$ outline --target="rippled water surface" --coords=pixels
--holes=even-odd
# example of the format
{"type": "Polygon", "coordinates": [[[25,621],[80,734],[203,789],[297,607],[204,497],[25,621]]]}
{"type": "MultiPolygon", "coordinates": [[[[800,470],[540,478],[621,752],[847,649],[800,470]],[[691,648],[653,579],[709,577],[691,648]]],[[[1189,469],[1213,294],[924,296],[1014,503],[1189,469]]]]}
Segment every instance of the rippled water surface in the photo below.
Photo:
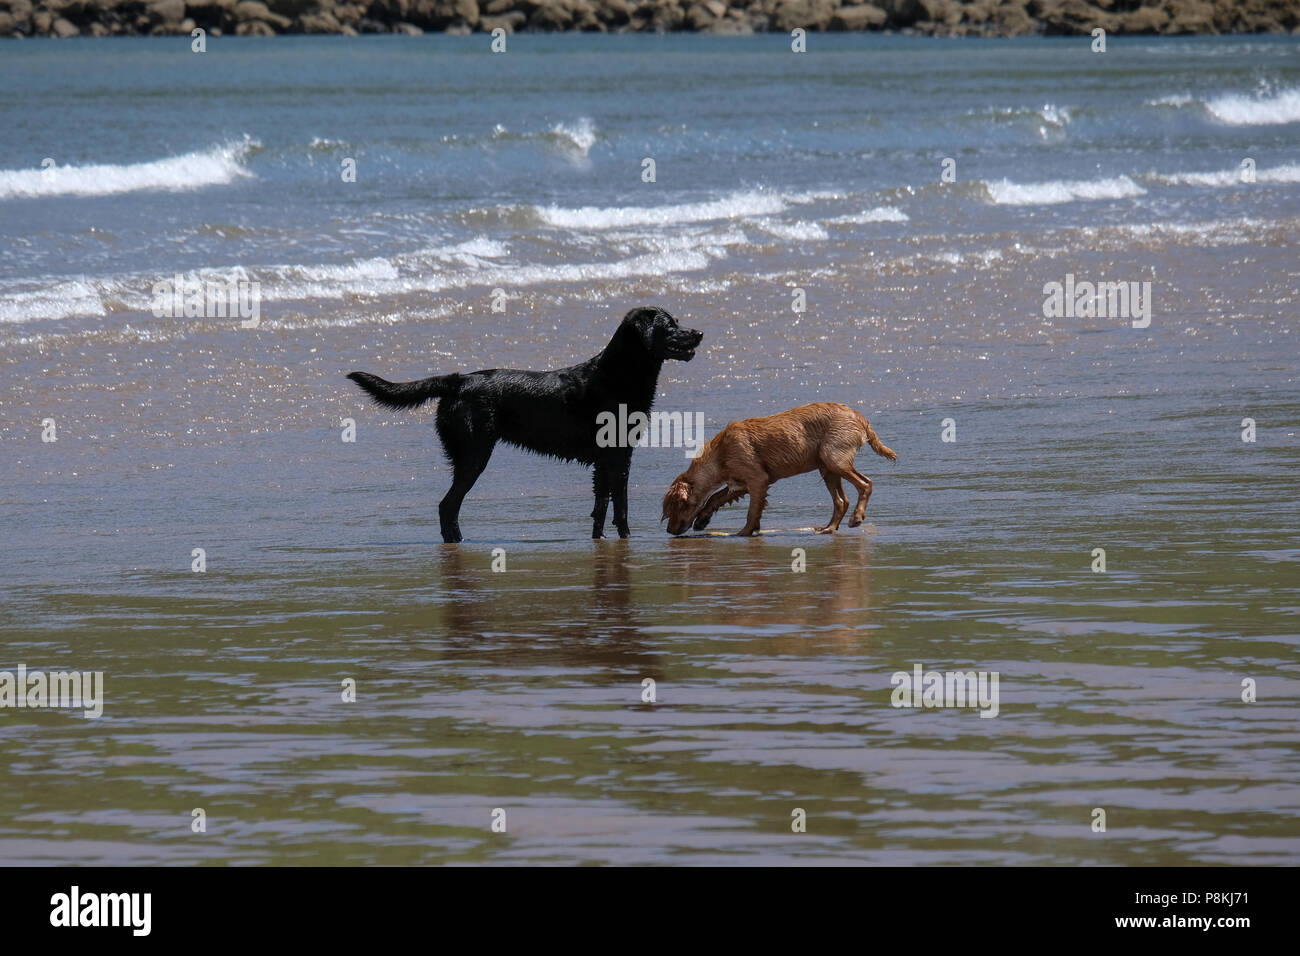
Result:
{"type": "Polygon", "coordinates": [[[163,40],[18,44],[0,66],[0,477],[0,669],[103,671],[104,716],[0,708],[0,862],[507,863],[1296,864],[1300,859],[1297,295],[1300,224],[1300,48],[1294,40],[1115,41],[1102,61],[1063,41],[958,42],[819,36],[803,60],[776,39],[511,37],[512,53],[493,59],[473,39],[222,41],[198,63],[163,40]],[[816,474],[776,484],[759,539],[736,539],[744,505],[724,509],[706,534],[671,540],[658,523],[662,491],[687,462],[681,449],[642,448],[633,459],[630,540],[589,541],[587,470],[500,447],[463,509],[464,545],[441,545],[435,504],[450,482],[428,411],[378,411],[341,376],[359,368],[400,380],[464,368],[564,366],[596,353],[628,307],[658,302],[707,336],[695,361],[665,365],[658,408],[703,413],[709,435],[728,421],[825,399],[860,407],[901,461],[858,455],[875,488],[864,527],[815,537],[831,506],[816,474]],[[177,274],[251,277],[263,283],[261,326],[149,314],[152,282],[177,274]],[[1043,286],[1066,276],[1153,282],[1151,327],[1114,317],[1043,317],[1043,286]],[[891,674],[918,666],[999,674],[1000,711],[892,708],[891,674]],[[957,183],[938,183],[943,158],[957,159],[957,183]],[[339,182],[340,160],[352,156],[359,181],[339,182]],[[657,158],[657,183],[640,181],[644,157],[657,158]],[[1258,181],[1241,183],[1241,158],[1253,158],[1258,181]],[[42,179],[43,156],[69,168],[42,179]]]}

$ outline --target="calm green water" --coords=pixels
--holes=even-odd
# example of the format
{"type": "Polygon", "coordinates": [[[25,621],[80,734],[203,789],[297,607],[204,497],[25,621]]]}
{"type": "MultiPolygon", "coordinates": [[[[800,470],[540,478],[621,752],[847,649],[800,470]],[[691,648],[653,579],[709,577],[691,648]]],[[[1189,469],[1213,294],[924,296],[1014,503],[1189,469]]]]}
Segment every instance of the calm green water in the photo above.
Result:
{"type": "MultiPolygon", "coordinates": [[[[481,109],[440,113],[417,96],[428,72],[480,69],[461,48],[302,42],[237,46],[244,77],[214,98],[224,128],[264,146],[159,171],[111,138],[78,142],[79,156],[116,166],[123,194],[41,193],[0,198],[0,440],[0,669],[103,671],[104,716],[0,708],[0,863],[478,863],[1294,864],[1300,861],[1297,287],[1299,117],[1288,120],[1295,45],[1233,39],[1125,48],[1082,82],[1060,44],[989,45],[835,39],[826,59],[777,67],[769,90],[822,103],[808,114],[729,96],[637,99],[638,65],[672,52],[676,82],[738,94],[762,75],[762,46],[683,38],[620,38],[618,75],[602,80],[603,38],[549,39],[510,65],[534,80],[484,73],[481,109]],[[658,523],[660,497],[686,462],[680,449],[639,449],[633,462],[630,541],[589,542],[587,471],[500,448],[462,510],[463,546],[441,545],[435,508],[450,479],[426,410],[402,415],[373,409],[342,375],[360,368],[395,379],[490,366],[559,367],[595,353],[628,307],[653,300],[707,334],[697,360],[665,367],[658,408],[704,413],[709,435],[728,421],[825,399],[860,407],[901,462],[858,456],[876,486],[863,528],[815,537],[831,503],[816,474],[776,484],[759,539],[712,535],[670,540],[658,523]],[[261,326],[152,316],[139,305],[156,276],[234,264],[266,283],[261,326]],[[1154,281],[1152,326],[1105,318],[1043,318],[1043,285],[1066,276],[1154,281]],[[890,675],[915,667],[997,672],[1000,713],[892,708],[890,675]],[[369,146],[388,177],[340,198],[306,172],[338,157],[311,136],[369,146]],[[660,195],[615,185],[657,136],[671,143],[660,195]],[[1231,171],[1248,149],[1272,180],[1178,184],[1177,173],[1231,171]],[[956,190],[930,182],[948,151],[964,157],[956,190]],[[393,103],[446,121],[391,129],[393,103]],[[925,79],[945,68],[966,79],[956,99],[925,79]],[[341,77],[323,100],[306,96],[324,74],[341,77]],[[198,172],[212,180],[192,189],[161,181],[198,172]],[[504,315],[488,306],[499,283],[512,295],[504,315]],[[808,311],[790,311],[793,286],[807,290],[808,311]],[[256,78],[282,83],[259,105],[256,78]],[[40,441],[43,419],[56,419],[58,441],[40,441]]],[[[183,112],[186,83],[215,83],[130,43],[106,45],[42,92],[130,129],[183,112]],[[134,66],[116,78],[100,58],[119,48],[134,66]]],[[[18,190],[53,141],[29,124],[3,155],[0,189],[18,190]]],[[[87,46],[22,44],[36,75],[87,46]]],[[[710,530],[733,533],[744,521],[742,504],[721,511],[710,530]]],[[[151,157],[203,148],[201,130],[178,124],[186,140],[151,157]]]]}

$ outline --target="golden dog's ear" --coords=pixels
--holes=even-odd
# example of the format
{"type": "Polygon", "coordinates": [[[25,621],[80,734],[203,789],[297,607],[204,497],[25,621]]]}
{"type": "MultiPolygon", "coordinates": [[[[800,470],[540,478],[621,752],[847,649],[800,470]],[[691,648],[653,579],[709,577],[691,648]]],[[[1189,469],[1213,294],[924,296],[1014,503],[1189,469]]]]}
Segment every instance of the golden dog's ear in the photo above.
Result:
{"type": "Polygon", "coordinates": [[[663,500],[663,511],[660,522],[669,518],[671,509],[684,507],[689,501],[689,486],[683,479],[678,478],[671,485],[663,500]]]}

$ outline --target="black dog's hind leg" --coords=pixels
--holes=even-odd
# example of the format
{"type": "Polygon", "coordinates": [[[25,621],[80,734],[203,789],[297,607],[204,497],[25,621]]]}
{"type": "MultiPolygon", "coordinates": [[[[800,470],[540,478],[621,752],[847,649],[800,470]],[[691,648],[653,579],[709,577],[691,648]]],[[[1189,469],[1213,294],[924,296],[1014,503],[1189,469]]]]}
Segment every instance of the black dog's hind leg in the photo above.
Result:
{"type": "Polygon", "coordinates": [[[595,504],[591,516],[593,520],[592,533],[592,539],[598,539],[603,538],[608,505],[610,496],[609,475],[603,464],[597,463],[594,468],[593,475],[593,488],[595,499],[595,504]]]}
{"type": "Polygon", "coordinates": [[[469,414],[462,410],[440,406],[436,425],[445,450],[453,465],[453,484],[439,504],[440,530],[445,543],[456,543],[463,540],[458,521],[459,511],[465,497],[485,468],[497,439],[486,428],[472,428],[473,423],[459,416],[469,414]]]}
{"type": "Polygon", "coordinates": [[[456,543],[463,540],[458,521],[459,511],[465,497],[485,468],[491,453],[491,445],[484,451],[475,450],[472,455],[454,461],[454,474],[452,486],[439,504],[439,512],[441,531],[445,543],[456,543]]]}

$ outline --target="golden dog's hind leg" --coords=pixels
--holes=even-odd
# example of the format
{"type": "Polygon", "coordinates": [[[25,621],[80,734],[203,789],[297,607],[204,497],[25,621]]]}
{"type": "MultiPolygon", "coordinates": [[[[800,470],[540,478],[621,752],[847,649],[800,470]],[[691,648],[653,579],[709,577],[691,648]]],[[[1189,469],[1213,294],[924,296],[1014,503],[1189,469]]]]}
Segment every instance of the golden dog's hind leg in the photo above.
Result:
{"type": "Polygon", "coordinates": [[[859,490],[859,497],[852,516],[849,523],[852,528],[860,525],[864,519],[866,509],[872,490],[872,483],[870,479],[860,473],[851,464],[848,473],[844,476],[859,490]]]}
{"type": "Polygon", "coordinates": [[[820,473],[831,495],[833,503],[833,513],[831,518],[825,526],[813,528],[817,534],[827,534],[835,532],[848,509],[849,503],[839,476],[834,474],[823,468],[820,473]]]}

